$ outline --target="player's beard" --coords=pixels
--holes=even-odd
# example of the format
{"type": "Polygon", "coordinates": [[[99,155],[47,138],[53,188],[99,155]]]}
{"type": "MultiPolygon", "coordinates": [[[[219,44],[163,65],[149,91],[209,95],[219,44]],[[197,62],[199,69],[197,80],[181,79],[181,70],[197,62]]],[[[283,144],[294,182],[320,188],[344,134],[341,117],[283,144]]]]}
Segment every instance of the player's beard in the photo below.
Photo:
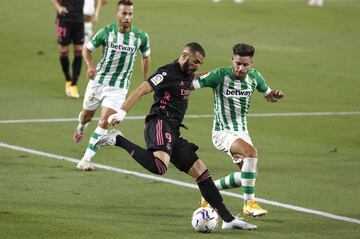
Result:
{"type": "Polygon", "coordinates": [[[190,70],[189,67],[189,59],[187,59],[183,65],[183,69],[185,73],[186,72],[188,74],[192,72],[194,72],[194,70],[190,70]]]}
{"type": "Polygon", "coordinates": [[[234,69],[233,68],[233,73],[236,78],[240,80],[241,80],[245,77],[246,73],[244,74],[239,73],[242,75],[239,76],[237,75],[234,69]]]}
{"type": "Polygon", "coordinates": [[[131,21],[129,22],[123,22],[122,25],[124,30],[130,29],[131,27],[131,21]]]}
{"type": "Polygon", "coordinates": [[[245,76],[245,74],[241,75],[236,77],[239,78],[237,79],[243,80],[245,76]]]}

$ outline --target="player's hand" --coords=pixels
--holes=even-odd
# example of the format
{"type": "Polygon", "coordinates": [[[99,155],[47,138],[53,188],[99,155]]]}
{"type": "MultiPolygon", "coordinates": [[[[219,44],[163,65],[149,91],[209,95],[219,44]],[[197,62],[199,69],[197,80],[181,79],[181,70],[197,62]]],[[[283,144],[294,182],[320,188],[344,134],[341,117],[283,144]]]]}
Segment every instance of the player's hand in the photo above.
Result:
{"type": "Polygon", "coordinates": [[[120,108],[119,112],[116,113],[109,116],[108,121],[109,124],[112,125],[119,124],[125,117],[127,112],[121,109],[120,108]]]}
{"type": "Polygon", "coordinates": [[[272,90],[269,95],[268,94],[265,98],[269,101],[272,102],[276,102],[280,99],[284,97],[284,95],[282,91],[280,90],[272,90]]]}
{"type": "Polygon", "coordinates": [[[274,92],[272,96],[272,97],[276,99],[280,99],[284,97],[284,95],[282,91],[280,90],[274,90],[274,92]]]}
{"type": "Polygon", "coordinates": [[[97,72],[95,67],[89,67],[87,71],[87,75],[89,79],[94,79],[94,77],[95,77],[97,72]]]}
{"type": "Polygon", "coordinates": [[[64,16],[69,13],[67,9],[65,8],[67,7],[60,6],[57,10],[59,15],[64,16]]]}

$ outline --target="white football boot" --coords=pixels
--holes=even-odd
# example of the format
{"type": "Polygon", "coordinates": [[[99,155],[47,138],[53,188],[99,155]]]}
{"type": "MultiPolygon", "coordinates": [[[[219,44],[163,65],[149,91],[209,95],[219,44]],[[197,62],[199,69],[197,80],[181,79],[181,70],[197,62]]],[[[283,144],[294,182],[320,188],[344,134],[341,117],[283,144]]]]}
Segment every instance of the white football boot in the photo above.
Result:
{"type": "Polygon", "coordinates": [[[257,226],[253,224],[248,223],[242,220],[238,217],[234,217],[236,218],[230,222],[227,222],[223,221],[222,228],[223,229],[236,229],[249,230],[253,230],[257,228],[257,226]]]}
{"type": "Polygon", "coordinates": [[[79,170],[84,171],[91,171],[95,170],[95,168],[90,162],[83,159],[77,164],[76,168],[79,170]]]}
{"type": "Polygon", "coordinates": [[[100,137],[93,143],[93,147],[96,149],[97,149],[103,146],[115,146],[116,142],[116,138],[118,135],[123,136],[122,132],[118,130],[111,130],[106,134],[100,137]]]}

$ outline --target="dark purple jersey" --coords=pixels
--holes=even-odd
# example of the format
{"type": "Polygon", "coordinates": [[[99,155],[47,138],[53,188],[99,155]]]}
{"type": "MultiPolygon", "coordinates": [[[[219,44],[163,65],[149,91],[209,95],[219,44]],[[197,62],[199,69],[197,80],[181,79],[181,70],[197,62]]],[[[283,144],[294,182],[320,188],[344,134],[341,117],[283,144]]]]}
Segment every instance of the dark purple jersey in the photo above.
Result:
{"type": "Polygon", "coordinates": [[[193,78],[194,78],[194,73],[188,73],[182,71],[179,64],[177,60],[172,63],[161,67],[147,80],[150,84],[154,90],[154,102],[150,110],[149,117],[159,116],[164,118],[175,123],[175,125],[180,125],[183,119],[188,106],[188,101],[193,78]]]}
{"type": "Polygon", "coordinates": [[[83,12],[84,0],[59,0],[59,3],[68,10],[68,13],[65,15],[64,16],[57,14],[57,18],[61,21],[78,22],[83,22],[84,20],[83,12]]]}

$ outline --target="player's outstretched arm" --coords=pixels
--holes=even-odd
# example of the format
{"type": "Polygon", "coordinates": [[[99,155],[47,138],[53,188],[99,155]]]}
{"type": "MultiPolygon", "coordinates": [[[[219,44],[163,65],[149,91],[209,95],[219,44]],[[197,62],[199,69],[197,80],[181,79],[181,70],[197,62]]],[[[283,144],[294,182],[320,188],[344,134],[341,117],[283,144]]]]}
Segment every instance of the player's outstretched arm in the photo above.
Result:
{"type": "Polygon", "coordinates": [[[265,97],[266,100],[270,102],[276,102],[280,99],[284,97],[284,95],[282,91],[280,90],[271,90],[271,92],[267,95],[265,97]]]}
{"type": "Polygon", "coordinates": [[[149,54],[148,56],[144,57],[141,58],[142,69],[144,80],[145,82],[148,78],[150,68],[151,58],[149,54]]]}
{"type": "Polygon", "coordinates": [[[141,85],[136,88],[125,101],[122,106],[120,110],[115,114],[109,116],[108,121],[108,123],[112,125],[118,124],[123,120],[127,113],[137,101],[139,101],[142,96],[147,94],[153,91],[153,89],[150,84],[146,81],[144,81],[141,85]]]}

